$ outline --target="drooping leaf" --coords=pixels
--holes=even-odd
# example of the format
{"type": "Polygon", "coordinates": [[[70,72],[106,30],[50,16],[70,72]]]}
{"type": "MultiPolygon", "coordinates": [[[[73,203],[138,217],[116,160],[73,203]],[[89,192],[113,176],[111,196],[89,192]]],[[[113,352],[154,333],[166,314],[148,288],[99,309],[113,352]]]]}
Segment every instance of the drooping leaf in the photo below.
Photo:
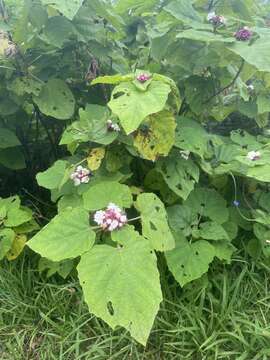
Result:
{"type": "Polygon", "coordinates": [[[175,131],[176,125],[174,117],[169,111],[162,111],[162,112],[149,116],[145,122],[145,126],[148,128],[146,132],[139,130],[135,136],[134,141],[134,145],[145,159],[154,161],[160,156],[167,156],[174,143],[175,137],[175,131]]]}
{"type": "Polygon", "coordinates": [[[144,119],[150,115],[159,112],[164,109],[168,96],[171,90],[170,86],[160,81],[152,81],[147,90],[148,91],[140,91],[132,82],[124,82],[114,88],[110,102],[108,104],[114,114],[118,116],[121,124],[127,134],[129,134],[137,129],[144,119]]]}
{"type": "Polygon", "coordinates": [[[62,120],[68,119],[73,116],[75,105],[75,100],[73,95],[71,91],[64,81],[59,79],[50,79],[43,87],[38,97],[34,97],[35,102],[43,114],[62,120]]]}
{"type": "Polygon", "coordinates": [[[27,239],[28,238],[24,235],[23,234],[19,235],[17,234],[15,237],[11,248],[6,255],[7,259],[11,261],[12,260],[16,259],[22,252],[25,246],[27,239]]]}
{"type": "Polygon", "coordinates": [[[9,229],[1,229],[0,232],[0,260],[3,259],[8,252],[12,247],[13,242],[15,238],[15,233],[13,230],[9,229]]]}
{"type": "Polygon", "coordinates": [[[129,208],[132,203],[132,195],[130,190],[128,186],[116,182],[104,181],[106,182],[101,182],[90,187],[83,195],[84,207],[88,210],[92,211],[102,209],[108,206],[109,203],[113,203],[121,207],[125,208],[129,208]]]}
{"type": "Polygon", "coordinates": [[[166,252],[165,255],[169,269],[182,287],[186,284],[196,279],[200,278],[203,274],[207,272],[209,265],[212,261],[215,255],[215,249],[211,244],[204,240],[200,240],[190,244],[179,231],[175,236],[176,245],[175,249],[166,252]]]}
{"type": "Polygon", "coordinates": [[[81,208],[75,208],[73,209],[67,209],[54,217],[49,224],[42,228],[27,244],[31,249],[40,254],[40,255],[53,261],[58,261],[75,258],[81,255],[90,249],[94,243],[95,239],[95,234],[89,225],[89,215],[87,211],[81,208]]]}
{"type": "Polygon", "coordinates": [[[98,169],[100,166],[103,159],[105,155],[105,148],[101,147],[97,148],[92,148],[87,158],[88,169],[93,170],[93,171],[98,169]]]}
{"type": "Polygon", "coordinates": [[[147,340],[161,301],[162,297],[159,280],[159,274],[157,269],[156,258],[147,241],[130,238],[120,247],[115,248],[107,245],[95,245],[92,250],[83,255],[78,267],[79,280],[84,292],[84,296],[90,311],[108,323],[113,329],[117,326],[122,326],[126,328],[137,341],[145,345],[147,340]]]}
{"type": "Polygon", "coordinates": [[[175,244],[173,236],[171,232],[168,224],[167,215],[163,204],[159,198],[155,194],[151,193],[143,193],[138,196],[137,200],[135,205],[137,209],[141,214],[142,230],[143,235],[148,239],[152,247],[157,250],[161,251],[165,251],[174,248],[175,244]]]}

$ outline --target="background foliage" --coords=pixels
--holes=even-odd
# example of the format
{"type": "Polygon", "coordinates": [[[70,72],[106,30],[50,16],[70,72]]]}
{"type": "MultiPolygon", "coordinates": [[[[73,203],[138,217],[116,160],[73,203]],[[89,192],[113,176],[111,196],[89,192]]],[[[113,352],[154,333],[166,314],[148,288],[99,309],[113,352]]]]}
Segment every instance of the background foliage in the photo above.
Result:
{"type": "Polygon", "coordinates": [[[28,238],[27,246],[40,254],[39,269],[50,275],[57,273],[65,278],[77,270],[86,301],[91,312],[104,320],[113,328],[119,325],[126,328],[136,340],[145,345],[162,299],[160,278],[170,273],[164,287],[171,287],[175,280],[182,287],[206,274],[210,265],[219,269],[220,263],[229,264],[235,251],[244,251],[255,260],[267,267],[269,263],[269,201],[268,189],[270,180],[269,121],[270,54],[269,5],[250,0],[210,1],[202,0],[146,1],[120,0],[113,2],[103,0],[69,1],[26,0],[0,2],[1,17],[0,30],[0,188],[2,198],[0,204],[0,258],[14,259],[21,253],[28,238]],[[105,208],[111,201],[125,210],[131,223],[110,234],[94,227],[93,218],[94,212],[105,208]],[[71,176],[80,164],[92,171],[89,182],[75,187],[71,176]],[[250,29],[252,36],[246,41],[237,40],[234,33],[245,26],[250,29]],[[225,24],[214,25],[207,17],[212,11],[226,18],[225,24]],[[108,128],[108,121],[117,126],[120,131],[108,128]],[[146,81],[139,81],[141,75],[147,76],[146,81]],[[22,205],[15,193],[24,200],[22,205]]]}

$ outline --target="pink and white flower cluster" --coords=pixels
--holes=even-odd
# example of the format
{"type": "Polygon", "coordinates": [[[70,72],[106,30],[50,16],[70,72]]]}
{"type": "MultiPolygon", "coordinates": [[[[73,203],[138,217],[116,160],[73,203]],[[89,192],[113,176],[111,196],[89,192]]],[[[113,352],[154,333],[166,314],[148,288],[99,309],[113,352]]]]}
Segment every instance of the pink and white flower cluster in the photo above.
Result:
{"type": "Polygon", "coordinates": [[[226,24],[226,20],[224,16],[220,15],[216,15],[216,13],[214,12],[212,12],[208,14],[207,19],[207,20],[215,26],[217,27],[218,26],[224,25],[226,24]]]}
{"type": "Polygon", "coordinates": [[[76,170],[70,175],[70,177],[73,181],[75,186],[78,186],[83,183],[88,183],[92,174],[88,169],[81,166],[77,166],[76,170]]]}
{"type": "Polygon", "coordinates": [[[245,26],[246,27],[244,27],[236,32],[234,35],[235,38],[240,41],[246,41],[250,40],[253,34],[253,33],[249,28],[245,26]]]}
{"type": "Polygon", "coordinates": [[[145,74],[141,74],[136,77],[137,81],[144,83],[144,82],[148,81],[151,77],[149,75],[145,74]]]}
{"type": "Polygon", "coordinates": [[[108,121],[107,119],[107,128],[109,131],[113,131],[118,132],[120,131],[120,128],[118,124],[111,122],[113,121],[109,119],[108,121]]]}
{"type": "Polygon", "coordinates": [[[116,205],[112,203],[109,203],[109,204],[105,210],[101,210],[97,211],[94,215],[94,220],[103,230],[110,231],[110,232],[123,227],[127,222],[127,217],[125,213],[116,205]]]}

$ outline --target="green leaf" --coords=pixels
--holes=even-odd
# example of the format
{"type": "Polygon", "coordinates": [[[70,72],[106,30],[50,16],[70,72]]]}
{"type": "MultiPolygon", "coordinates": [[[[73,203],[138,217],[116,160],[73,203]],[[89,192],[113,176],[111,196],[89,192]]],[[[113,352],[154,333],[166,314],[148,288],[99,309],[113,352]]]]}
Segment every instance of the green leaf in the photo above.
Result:
{"type": "Polygon", "coordinates": [[[53,165],[53,166],[46,170],[46,171],[38,173],[36,177],[37,179],[38,185],[51,190],[60,188],[63,184],[63,180],[66,173],[67,166],[68,162],[61,160],[57,160],[53,165]]]}
{"type": "Polygon", "coordinates": [[[129,243],[132,238],[132,241],[139,241],[146,240],[135,230],[134,226],[130,225],[125,225],[124,227],[116,231],[111,232],[111,239],[115,242],[122,245],[125,245],[129,243]]]}
{"type": "Polygon", "coordinates": [[[165,255],[169,269],[172,273],[175,278],[182,287],[186,284],[194,280],[199,278],[208,271],[209,264],[211,263],[215,255],[215,250],[213,246],[204,240],[200,240],[190,244],[184,237],[180,232],[175,235],[176,246],[173,250],[166,252],[165,255]]]}
{"type": "Polygon", "coordinates": [[[13,132],[9,130],[4,128],[0,128],[0,149],[7,149],[5,148],[15,147],[21,144],[17,137],[13,132]]]}
{"type": "Polygon", "coordinates": [[[161,251],[165,251],[174,248],[175,242],[172,234],[168,225],[167,216],[164,206],[162,202],[155,194],[149,193],[143,193],[138,196],[137,200],[135,205],[137,209],[141,213],[142,231],[143,235],[149,240],[152,247],[157,250],[161,251]]]}
{"type": "Polygon", "coordinates": [[[80,120],[72,123],[66,130],[63,135],[60,144],[69,144],[75,142],[81,143],[82,142],[87,142],[91,141],[102,144],[107,145],[113,142],[117,138],[118,132],[108,131],[107,120],[111,119],[109,112],[107,108],[103,106],[92,104],[87,104],[85,110],[81,109],[79,112],[80,116],[80,120]]]}
{"type": "Polygon", "coordinates": [[[166,156],[169,152],[174,144],[175,138],[175,130],[176,126],[175,119],[171,112],[167,111],[160,111],[162,112],[152,115],[150,115],[143,125],[147,126],[147,131],[145,132],[139,129],[134,139],[134,145],[138,150],[138,151],[145,159],[154,161],[160,156],[166,156]]]}
{"type": "Polygon", "coordinates": [[[207,150],[209,138],[208,134],[202,126],[197,122],[191,119],[183,117],[178,117],[177,120],[176,136],[175,141],[175,146],[181,149],[189,151],[199,155],[199,156],[203,157],[207,150]]]}
{"type": "Polygon", "coordinates": [[[41,39],[50,44],[59,48],[61,48],[69,39],[70,41],[71,36],[76,34],[76,31],[72,23],[64,17],[62,16],[56,16],[49,18],[49,19],[41,35],[41,39]]]}
{"type": "Polygon", "coordinates": [[[102,182],[94,185],[89,188],[83,195],[84,206],[87,210],[92,211],[102,209],[108,206],[109,203],[113,203],[123,208],[129,208],[133,201],[131,192],[128,186],[115,182],[105,181],[107,182],[102,182]]]}
{"type": "Polygon", "coordinates": [[[185,23],[196,22],[202,23],[202,19],[200,15],[196,12],[192,5],[192,2],[189,0],[176,0],[169,3],[169,4],[164,7],[164,10],[168,12],[177,19],[185,23]]]}
{"type": "Polygon", "coordinates": [[[3,259],[8,252],[11,248],[14,240],[15,238],[15,233],[13,230],[9,229],[3,229],[1,230],[0,231],[0,260],[3,259]]]}
{"type": "Polygon", "coordinates": [[[137,129],[143,120],[149,115],[159,112],[164,109],[168,96],[171,90],[170,86],[160,81],[152,81],[146,91],[140,91],[132,82],[125,82],[115,87],[112,93],[111,99],[108,105],[114,114],[118,116],[121,124],[127,134],[129,134],[137,129]]]}
{"type": "Polygon", "coordinates": [[[31,220],[32,218],[32,212],[28,209],[23,209],[11,208],[11,209],[7,211],[7,217],[4,221],[4,225],[7,227],[15,227],[27,222],[31,220]]]}
{"type": "Polygon", "coordinates": [[[39,272],[47,271],[47,276],[48,278],[56,273],[58,273],[65,280],[72,270],[74,266],[74,260],[70,259],[59,262],[54,262],[49,260],[45,258],[40,258],[38,265],[38,268],[39,272]]]}
{"type": "Polygon", "coordinates": [[[117,326],[122,326],[126,328],[137,341],[145,346],[162,298],[156,261],[156,256],[149,246],[148,242],[144,240],[138,242],[137,239],[129,238],[122,247],[115,248],[107,245],[95,245],[92,250],[83,255],[77,268],[80,282],[83,289],[85,299],[89,307],[90,312],[101,318],[109,324],[113,329],[117,326]]]}
{"type": "Polygon", "coordinates": [[[27,244],[31,249],[40,254],[40,255],[53,261],[60,261],[66,259],[75,258],[81,255],[90,249],[94,243],[95,239],[95,232],[90,229],[89,222],[89,215],[86,210],[79,208],[71,209],[73,210],[68,209],[55,216],[50,223],[43,227],[41,231],[36,234],[27,244]]]}
{"type": "Polygon", "coordinates": [[[209,43],[216,42],[231,43],[235,41],[235,39],[231,37],[232,38],[226,38],[219,34],[214,33],[209,31],[200,31],[193,29],[189,29],[181,32],[176,35],[176,38],[183,38],[191,40],[199,41],[209,43]]]}
{"type": "Polygon", "coordinates": [[[185,160],[181,158],[179,154],[177,159],[177,154],[173,154],[173,155],[165,159],[160,160],[157,165],[157,169],[162,175],[169,188],[182,198],[186,200],[190,193],[194,188],[195,183],[199,181],[199,169],[196,165],[192,160],[185,160]]]}
{"type": "Polygon", "coordinates": [[[118,84],[122,82],[132,81],[134,79],[134,75],[133,74],[129,74],[125,75],[117,74],[118,75],[106,76],[102,76],[98,77],[91,81],[91,85],[100,84],[111,84],[113,85],[118,84]]]}
{"type": "Polygon", "coordinates": [[[270,72],[270,64],[269,60],[270,56],[270,42],[269,38],[261,38],[257,40],[250,46],[248,42],[239,41],[228,47],[231,51],[242,57],[242,58],[250,64],[255,66],[259,71],[263,71],[270,72]]]}
{"type": "Polygon", "coordinates": [[[25,168],[26,166],[24,155],[21,148],[19,147],[11,147],[13,148],[8,148],[0,150],[0,164],[12,170],[20,170],[25,168]]]}
{"type": "Polygon", "coordinates": [[[229,214],[228,210],[226,206],[226,202],[219,193],[212,189],[204,188],[197,188],[191,193],[186,201],[185,201],[184,205],[190,207],[194,214],[200,214],[201,216],[210,218],[213,221],[219,223],[217,224],[222,224],[228,220],[229,214]]]}
{"type": "Polygon", "coordinates": [[[257,99],[258,113],[258,114],[262,114],[268,112],[270,112],[270,98],[266,95],[259,95],[257,99]]]}
{"type": "Polygon", "coordinates": [[[229,241],[230,239],[227,233],[222,226],[214,222],[205,222],[200,224],[198,229],[194,230],[192,233],[193,236],[197,238],[201,238],[207,240],[227,240],[229,241]]]}
{"type": "Polygon", "coordinates": [[[192,225],[197,223],[197,218],[196,214],[193,213],[191,208],[187,206],[183,205],[175,205],[170,207],[169,208],[168,206],[167,211],[169,222],[170,227],[175,233],[182,232],[184,236],[188,236],[191,234],[192,230],[192,225]]]}
{"type": "Polygon", "coordinates": [[[47,5],[55,9],[69,19],[72,20],[82,5],[83,4],[83,0],[52,0],[41,0],[41,1],[43,5],[47,5]]]}
{"type": "Polygon", "coordinates": [[[71,91],[64,81],[59,79],[50,79],[43,87],[38,97],[34,97],[34,100],[43,114],[53,117],[57,119],[63,120],[71,118],[74,112],[75,106],[75,100],[73,95],[71,91]]]}
{"type": "Polygon", "coordinates": [[[219,241],[212,243],[215,249],[215,255],[218,259],[223,260],[224,260],[229,264],[230,264],[232,255],[236,249],[232,244],[227,242],[228,241],[219,241]]]}

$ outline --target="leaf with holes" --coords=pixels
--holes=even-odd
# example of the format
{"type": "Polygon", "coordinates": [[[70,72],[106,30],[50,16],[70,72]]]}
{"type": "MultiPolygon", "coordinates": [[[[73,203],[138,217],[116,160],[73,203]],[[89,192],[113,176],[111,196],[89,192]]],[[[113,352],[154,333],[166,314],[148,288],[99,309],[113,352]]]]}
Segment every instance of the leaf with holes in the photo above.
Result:
{"type": "Polygon", "coordinates": [[[214,258],[215,254],[215,250],[213,246],[204,240],[200,240],[193,243],[189,243],[183,235],[179,232],[175,234],[176,245],[175,249],[166,252],[165,255],[169,269],[172,273],[181,286],[183,286],[188,283],[194,280],[199,278],[208,271],[209,264],[211,263],[214,258]]]}
{"type": "Polygon", "coordinates": [[[190,194],[188,198],[183,205],[187,206],[191,209],[193,214],[198,214],[202,217],[209,218],[213,221],[219,224],[223,224],[228,220],[229,214],[226,202],[218,192],[212,189],[204,188],[197,188],[190,194]]]}
{"type": "Polygon", "coordinates": [[[166,156],[169,152],[174,144],[175,138],[175,131],[176,125],[174,117],[171,112],[167,111],[163,111],[159,113],[149,116],[143,125],[147,127],[147,130],[145,131],[139,129],[137,133],[134,138],[134,145],[142,156],[145,159],[154,161],[160,156],[166,156]]]}
{"type": "Polygon", "coordinates": [[[47,225],[30,240],[27,244],[31,249],[40,254],[40,255],[53,261],[59,261],[78,257],[90,249],[94,243],[95,239],[95,232],[89,227],[89,215],[87,211],[81,208],[76,208],[72,209],[67,209],[54,217],[47,225]]]}
{"type": "Polygon", "coordinates": [[[108,105],[114,114],[118,116],[121,124],[126,133],[129,134],[137,129],[144,119],[151,114],[157,113],[164,109],[166,103],[171,89],[169,85],[159,81],[152,81],[146,91],[141,91],[131,82],[125,82],[115,87],[112,93],[111,99],[108,105]]]}
{"type": "Polygon", "coordinates": [[[180,154],[178,155],[175,153],[169,157],[165,159],[160,160],[157,165],[157,169],[162,175],[165,181],[171,190],[175,192],[178,196],[186,200],[188,196],[193,189],[195,184],[199,179],[199,169],[196,165],[192,160],[185,160],[180,158],[180,154]]]}
{"type": "Polygon", "coordinates": [[[63,120],[71,118],[74,112],[75,106],[75,100],[73,95],[71,91],[64,81],[59,79],[50,79],[43,87],[39,95],[33,98],[35,102],[43,114],[53,117],[57,119],[63,120]]]}
{"type": "Polygon", "coordinates": [[[142,231],[143,235],[149,240],[152,247],[157,250],[162,251],[173,249],[175,245],[175,241],[171,232],[168,224],[167,215],[165,210],[164,205],[160,199],[156,195],[152,193],[144,193],[139,195],[135,204],[137,210],[141,213],[142,231]]]}
{"type": "MultiPolygon", "coordinates": [[[[159,309],[159,305],[162,300],[162,295],[160,285],[155,253],[151,249],[148,242],[143,239],[140,240],[136,234],[135,238],[131,237],[126,239],[123,245],[118,247],[113,247],[106,245],[96,245],[90,251],[83,255],[77,268],[80,282],[83,289],[84,296],[90,311],[108,323],[113,329],[117,326],[122,326],[126,328],[137,341],[145,346],[156,315],[159,309]]],[[[122,243],[122,238],[120,234],[120,240],[115,241],[122,243]]],[[[115,234],[115,238],[119,236],[115,234]]]]}

